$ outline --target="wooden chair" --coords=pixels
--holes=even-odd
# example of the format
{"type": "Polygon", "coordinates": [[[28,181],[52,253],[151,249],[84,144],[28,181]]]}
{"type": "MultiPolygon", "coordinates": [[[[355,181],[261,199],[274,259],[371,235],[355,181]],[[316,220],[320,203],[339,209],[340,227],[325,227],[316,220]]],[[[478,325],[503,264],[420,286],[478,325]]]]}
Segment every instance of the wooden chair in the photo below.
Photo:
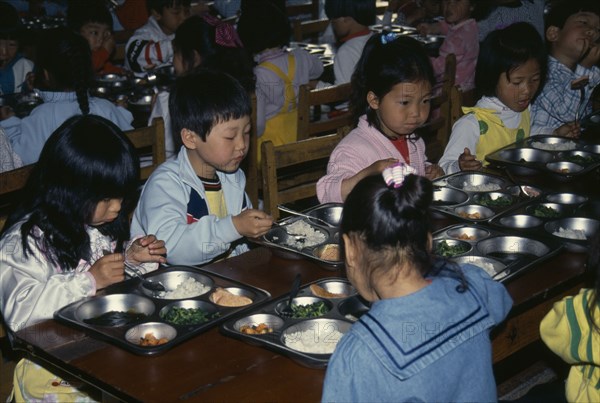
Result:
{"type": "Polygon", "coordinates": [[[347,133],[349,127],[352,123],[352,118],[349,111],[342,112],[332,118],[320,117],[316,120],[311,117],[320,115],[321,105],[339,103],[349,101],[351,90],[350,82],[321,89],[315,89],[311,90],[309,85],[303,85],[299,88],[298,107],[298,132],[297,139],[301,140],[323,134],[328,134],[338,132],[347,133]]]}
{"type": "Polygon", "coordinates": [[[297,19],[305,15],[309,15],[311,19],[319,19],[319,0],[307,0],[306,2],[299,4],[290,5],[286,5],[286,12],[287,16],[291,19],[297,19]]]}
{"type": "Polygon", "coordinates": [[[304,140],[289,144],[274,146],[272,142],[268,141],[262,144],[262,159],[261,163],[263,188],[264,208],[266,212],[272,215],[274,219],[279,219],[278,205],[288,203],[300,201],[316,197],[316,183],[325,173],[330,154],[343,137],[339,133],[328,135],[304,140]]]}
{"type": "Polygon", "coordinates": [[[258,138],[256,130],[257,126],[257,103],[256,94],[252,92],[251,97],[252,110],[251,119],[251,126],[252,126],[250,138],[249,150],[244,163],[246,176],[246,192],[252,203],[255,208],[258,206],[259,196],[259,190],[262,184],[261,177],[261,169],[258,163],[258,155],[260,151],[258,148],[258,138]]]}
{"type": "Polygon", "coordinates": [[[313,42],[315,42],[318,40],[318,36],[326,30],[330,23],[330,19],[320,19],[316,20],[306,20],[308,21],[294,20],[293,23],[293,39],[297,42],[301,42],[308,38],[313,42]]]}
{"type": "Polygon", "coordinates": [[[145,181],[156,168],[166,160],[164,122],[162,118],[158,118],[153,121],[151,126],[146,126],[124,132],[136,149],[142,161],[140,176],[141,180],[145,181]],[[150,163],[145,163],[146,160],[150,160],[150,163]]]}

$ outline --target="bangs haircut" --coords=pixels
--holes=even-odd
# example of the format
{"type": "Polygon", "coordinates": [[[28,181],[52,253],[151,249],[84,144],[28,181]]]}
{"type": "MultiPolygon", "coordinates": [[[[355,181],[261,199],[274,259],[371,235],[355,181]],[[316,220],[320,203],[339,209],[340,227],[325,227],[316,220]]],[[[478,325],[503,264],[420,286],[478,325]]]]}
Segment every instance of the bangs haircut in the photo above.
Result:
{"type": "Polygon", "coordinates": [[[177,78],[169,97],[169,108],[172,130],[176,141],[181,147],[181,131],[185,129],[193,131],[204,141],[214,126],[219,123],[251,115],[251,105],[249,95],[236,79],[223,72],[200,68],[187,75],[177,78]]]}
{"type": "Polygon", "coordinates": [[[324,8],[327,16],[330,20],[342,17],[351,17],[361,25],[368,26],[372,25],[376,23],[376,0],[354,0],[350,1],[346,0],[325,0],[325,4],[324,8]]]}
{"type": "Polygon", "coordinates": [[[503,73],[510,79],[510,73],[516,68],[524,64],[532,58],[538,62],[540,70],[540,89],[543,88],[547,72],[547,52],[541,37],[533,26],[524,22],[513,24],[506,28],[490,32],[481,44],[476,68],[475,83],[478,92],[483,96],[496,97],[496,88],[503,73]]]}
{"type": "Polygon", "coordinates": [[[85,24],[92,23],[102,24],[108,26],[111,31],[112,31],[113,22],[112,17],[108,9],[102,1],[98,0],[85,2],[81,1],[70,2],[67,12],[67,24],[72,30],[78,33],[85,24]]]}
{"type": "Polygon", "coordinates": [[[278,7],[269,1],[263,0],[253,2],[242,8],[242,12],[237,25],[237,32],[244,46],[250,53],[255,54],[259,53],[266,49],[287,46],[289,42],[292,32],[290,22],[286,14],[278,7]]]}
{"type": "Polygon", "coordinates": [[[5,40],[12,40],[19,41],[21,37],[23,29],[21,22],[21,20],[15,7],[10,4],[0,0],[0,39],[5,40]]]}
{"type": "Polygon", "coordinates": [[[164,8],[171,8],[181,6],[186,7],[190,7],[191,3],[191,0],[147,0],[147,7],[149,14],[153,10],[162,15],[164,8]]]}

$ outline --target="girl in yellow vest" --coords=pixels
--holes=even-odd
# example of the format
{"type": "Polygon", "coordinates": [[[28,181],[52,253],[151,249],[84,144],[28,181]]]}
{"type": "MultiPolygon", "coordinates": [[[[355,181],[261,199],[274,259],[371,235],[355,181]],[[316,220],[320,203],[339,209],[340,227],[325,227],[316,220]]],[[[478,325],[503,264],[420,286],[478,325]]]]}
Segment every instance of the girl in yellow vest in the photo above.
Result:
{"type": "Polygon", "coordinates": [[[256,78],[257,118],[258,151],[263,141],[270,140],[276,145],[294,142],[297,137],[297,99],[299,86],[319,78],[323,71],[323,65],[319,58],[302,49],[287,50],[291,31],[288,18],[279,8],[268,1],[252,3],[251,7],[243,8],[238,24],[238,33],[245,47],[252,53],[257,64],[254,70],[256,78]]]}
{"type": "Polygon", "coordinates": [[[477,65],[475,79],[476,89],[482,96],[473,108],[462,108],[465,115],[458,120],[453,127],[451,136],[439,164],[448,175],[463,170],[479,170],[485,163],[485,156],[500,148],[530,136],[531,127],[530,116],[530,104],[544,81],[546,73],[546,61],[547,57],[543,41],[533,26],[527,23],[517,23],[503,29],[491,32],[481,44],[477,65]]]}

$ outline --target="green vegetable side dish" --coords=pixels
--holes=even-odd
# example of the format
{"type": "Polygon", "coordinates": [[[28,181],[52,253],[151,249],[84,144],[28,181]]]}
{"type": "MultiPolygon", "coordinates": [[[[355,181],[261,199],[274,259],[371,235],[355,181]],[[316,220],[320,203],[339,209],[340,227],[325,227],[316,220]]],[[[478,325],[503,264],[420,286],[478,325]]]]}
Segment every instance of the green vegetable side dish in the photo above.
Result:
{"type": "Polygon", "coordinates": [[[323,301],[311,304],[305,305],[300,305],[292,304],[291,308],[293,312],[292,317],[297,319],[302,318],[312,318],[321,316],[327,313],[329,310],[323,301]]]}
{"type": "Polygon", "coordinates": [[[533,211],[533,215],[537,217],[546,218],[553,218],[558,217],[560,216],[560,212],[550,207],[549,207],[541,205],[536,207],[533,211]]]}
{"type": "Polygon", "coordinates": [[[509,197],[505,197],[501,196],[496,198],[497,199],[492,199],[490,195],[483,195],[479,200],[479,204],[484,206],[491,207],[506,207],[511,205],[512,201],[509,197]]]}
{"type": "Polygon", "coordinates": [[[445,241],[441,241],[437,246],[435,252],[436,255],[444,257],[452,257],[460,255],[468,251],[469,250],[469,246],[460,243],[455,245],[450,245],[445,241]]]}
{"type": "Polygon", "coordinates": [[[595,158],[591,156],[583,156],[575,154],[576,155],[571,155],[565,158],[565,160],[581,165],[587,165],[596,162],[595,158]]]}
{"type": "Polygon", "coordinates": [[[215,318],[219,316],[219,313],[217,312],[213,314],[208,314],[199,308],[192,308],[172,307],[163,317],[164,320],[172,324],[179,325],[195,325],[204,323],[215,318]]]}

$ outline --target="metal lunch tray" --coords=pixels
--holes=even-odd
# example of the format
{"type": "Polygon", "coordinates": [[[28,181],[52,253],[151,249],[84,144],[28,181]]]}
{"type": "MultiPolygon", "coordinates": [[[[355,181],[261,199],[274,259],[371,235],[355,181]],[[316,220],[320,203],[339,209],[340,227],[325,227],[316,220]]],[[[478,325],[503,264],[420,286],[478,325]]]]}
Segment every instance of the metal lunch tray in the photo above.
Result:
{"type": "MultiPolygon", "coordinates": [[[[358,295],[355,289],[346,279],[332,277],[318,280],[301,287],[297,296],[292,302],[298,305],[304,305],[323,301],[330,309],[327,313],[319,317],[298,319],[285,317],[280,315],[280,308],[287,305],[289,293],[254,308],[243,316],[238,316],[223,323],[220,328],[221,332],[226,335],[252,344],[264,347],[290,357],[301,365],[313,368],[322,368],[327,366],[332,353],[322,354],[304,352],[286,345],[286,340],[296,341],[299,336],[299,332],[310,332],[315,343],[337,343],[338,339],[331,334],[335,330],[344,333],[350,329],[351,325],[370,309],[370,305],[358,295]],[[268,325],[273,331],[265,334],[246,334],[241,332],[240,328],[245,325],[256,326],[262,323],[268,325]],[[331,293],[346,294],[342,297],[330,298],[317,297],[310,290],[310,284],[316,284],[331,293]]],[[[331,350],[335,348],[333,344],[331,350]]]]}
{"type": "Polygon", "coordinates": [[[542,173],[550,174],[555,178],[562,181],[569,181],[576,177],[587,173],[600,166],[600,145],[587,143],[580,140],[554,136],[538,135],[516,142],[500,149],[486,156],[486,160],[494,166],[505,168],[518,175],[529,175],[542,173]]]}
{"type": "Polygon", "coordinates": [[[264,290],[189,266],[170,266],[143,276],[154,281],[161,281],[167,290],[173,290],[183,281],[190,277],[210,287],[209,291],[196,297],[183,299],[167,299],[154,297],[152,292],[142,287],[139,280],[130,280],[108,287],[106,295],[95,296],[70,304],[57,311],[53,317],[58,320],[91,333],[92,335],[108,341],[133,353],[141,355],[150,355],[163,352],[186,340],[199,334],[244,311],[262,303],[270,298],[270,294],[264,290]],[[183,308],[199,308],[212,317],[207,322],[191,325],[180,325],[170,324],[162,317],[173,306],[183,308]],[[238,307],[227,307],[215,304],[208,298],[217,287],[225,288],[233,294],[246,296],[253,300],[251,304],[238,307]],[[94,318],[109,312],[124,312],[147,315],[140,319],[112,326],[94,325],[83,321],[87,319],[94,318]],[[149,346],[140,346],[140,341],[149,331],[157,338],[165,337],[169,340],[164,344],[149,346]]]}
{"type": "Polygon", "coordinates": [[[433,180],[434,192],[432,206],[432,210],[463,220],[478,223],[485,223],[506,210],[530,200],[541,194],[541,190],[530,186],[514,184],[504,177],[482,172],[459,172],[433,180]],[[476,191],[473,187],[485,185],[496,186],[498,190],[476,191]],[[504,206],[489,205],[500,198],[506,199],[511,204],[504,206]],[[529,196],[523,191],[528,190],[529,196]]]}
{"type": "Polygon", "coordinates": [[[587,197],[573,193],[553,192],[544,195],[540,198],[507,211],[492,220],[491,224],[497,227],[515,229],[522,233],[542,235],[560,242],[568,250],[574,252],[586,252],[589,247],[589,241],[573,239],[554,235],[561,228],[568,230],[581,230],[589,240],[600,227],[600,200],[592,200],[587,197]]]}
{"type": "Polygon", "coordinates": [[[271,248],[275,254],[288,259],[298,259],[304,257],[316,262],[326,269],[332,270],[336,270],[343,267],[344,263],[339,251],[339,225],[341,218],[343,208],[343,204],[339,203],[326,203],[305,210],[301,213],[326,221],[330,226],[325,225],[321,222],[303,217],[295,216],[291,216],[277,222],[277,225],[270,229],[268,233],[259,238],[250,239],[256,243],[271,248]],[[285,229],[290,227],[288,226],[298,221],[302,221],[307,224],[314,230],[322,233],[326,236],[324,241],[314,245],[290,235],[285,229]],[[338,260],[330,260],[321,258],[321,253],[327,248],[336,248],[338,252],[338,260]]]}
{"type": "Polygon", "coordinates": [[[558,253],[561,247],[560,243],[552,239],[543,239],[533,236],[528,237],[519,232],[513,231],[503,231],[488,226],[466,223],[449,226],[433,233],[433,253],[440,257],[443,255],[437,253],[442,242],[452,247],[464,247],[464,252],[451,256],[444,257],[457,263],[468,263],[481,267],[497,281],[504,282],[523,272],[534,265],[558,253]]]}

